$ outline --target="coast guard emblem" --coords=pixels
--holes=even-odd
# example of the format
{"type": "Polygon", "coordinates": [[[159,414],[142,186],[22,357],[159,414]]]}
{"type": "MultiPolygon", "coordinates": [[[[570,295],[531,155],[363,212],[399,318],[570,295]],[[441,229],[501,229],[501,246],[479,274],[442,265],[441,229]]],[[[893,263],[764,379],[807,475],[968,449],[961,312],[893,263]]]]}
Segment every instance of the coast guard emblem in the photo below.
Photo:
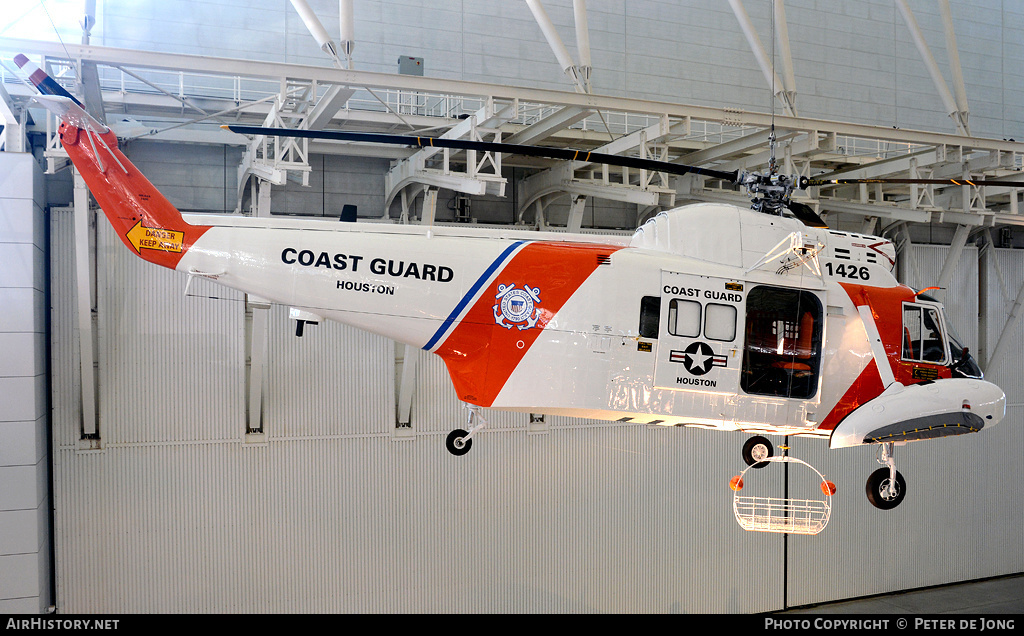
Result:
{"type": "Polygon", "coordinates": [[[523,289],[516,288],[515,284],[498,286],[498,292],[495,296],[497,303],[492,307],[496,324],[510,330],[515,325],[520,331],[535,327],[541,311],[534,305],[540,302],[539,293],[539,288],[531,288],[526,284],[523,289]]]}

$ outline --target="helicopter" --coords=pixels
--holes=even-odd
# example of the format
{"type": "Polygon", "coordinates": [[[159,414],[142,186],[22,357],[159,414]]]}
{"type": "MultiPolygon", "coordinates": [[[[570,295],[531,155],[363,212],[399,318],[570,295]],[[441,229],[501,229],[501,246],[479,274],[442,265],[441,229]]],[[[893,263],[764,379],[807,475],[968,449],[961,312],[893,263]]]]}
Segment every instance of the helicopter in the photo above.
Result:
{"type": "MultiPolygon", "coordinates": [[[[541,233],[527,230],[347,223],[303,223],[274,218],[181,214],[118,149],[117,135],[86,112],[81,103],[23,56],[15,58],[42,94],[35,99],[60,117],[60,142],[124,245],[141,259],[287,306],[300,337],[306,324],[335,320],[438,355],[446,365],[457,396],[469,409],[468,425],[452,430],[444,442],[451,455],[464,456],[485,424],[484,408],[652,425],[706,428],[748,434],[740,454],[748,467],[764,468],[776,451],[768,436],[807,436],[827,440],[831,448],[878,445],[883,466],[869,476],[865,489],[869,501],[880,510],[897,507],[907,493],[906,479],[896,468],[894,448],[911,442],[977,432],[996,425],[1006,416],[1004,391],[988,380],[948,324],[942,303],[895,280],[896,246],[885,238],[832,230],[809,206],[792,200],[793,191],[818,185],[871,182],[879,180],[819,180],[776,173],[729,172],[641,158],[503,143],[356,132],[297,130],[228,125],[233,132],[504,152],[700,175],[745,188],[753,196],[751,208],[715,203],[692,204],[657,214],[628,237],[541,233]]],[[[916,179],[900,182],[960,184],[953,180],[916,179]]]]}

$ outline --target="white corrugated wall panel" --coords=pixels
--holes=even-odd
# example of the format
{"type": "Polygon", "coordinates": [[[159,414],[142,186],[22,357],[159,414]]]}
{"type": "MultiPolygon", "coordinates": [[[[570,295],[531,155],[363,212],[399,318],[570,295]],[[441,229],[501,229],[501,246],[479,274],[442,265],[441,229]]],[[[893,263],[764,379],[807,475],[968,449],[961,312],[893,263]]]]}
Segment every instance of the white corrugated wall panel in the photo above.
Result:
{"type": "Polygon", "coordinates": [[[781,603],[780,536],[745,533],[734,524],[728,504],[727,471],[712,469],[696,480],[689,472],[709,466],[678,461],[715,438],[711,432],[599,426],[595,430],[559,429],[546,436],[530,436],[520,431],[488,435],[464,458],[449,457],[429,438],[399,443],[380,436],[281,441],[254,448],[222,442],[119,447],[88,459],[78,456],[63,476],[76,501],[62,501],[58,538],[62,545],[62,612],[736,612],[771,610],[781,603]]]}
{"type": "MultiPolygon", "coordinates": [[[[1024,257],[1021,250],[1005,249],[996,249],[990,268],[988,298],[988,324],[987,351],[991,358],[1009,316],[1019,290],[1024,283],[1024,257]]],[[[998,368],[991,371],[991,379],[998,382],[1007,393],[1008,403],[1016,405],[1024,404],[1024,358],[1020,355],[1024,348],[1024,320],[1018,320],[1015,328],[1004,345],[1005,350],[998,368]]]]}
{"type": "Polygon", "coordinates": [[[273,306],[270,310],[264,403],[264,430],[269,438],[378,434],[391,432],[395,424],[394,373],[394,343],[387,339],[331,321],[305,326],[303,337],[295,337],[295,322],[288,319],[288,307],[273,306]]]}
{"type": "Polygon", "coordinates": [[[107,444],[234,439],[244,434],[244,340],[244,306],[242,294],[202,279],[194,279],[185,296],[187,275],[144,262],[124,246],[103,216],[97,222],[97,290],[100,432],[107,444]]]}

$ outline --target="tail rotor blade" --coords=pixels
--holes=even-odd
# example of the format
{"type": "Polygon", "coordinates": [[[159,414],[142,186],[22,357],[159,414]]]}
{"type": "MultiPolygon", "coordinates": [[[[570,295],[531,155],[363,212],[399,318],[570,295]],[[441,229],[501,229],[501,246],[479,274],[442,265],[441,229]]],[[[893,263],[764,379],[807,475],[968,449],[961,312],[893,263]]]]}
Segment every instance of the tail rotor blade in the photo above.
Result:
{"type": "Polygon", "coordinates": [[[80,107],[84,108],[84,105],[23,54],[17,54],[14,59],[17,66],[27,75],[29,80],[42,94],[69,98],[80,107]]]}

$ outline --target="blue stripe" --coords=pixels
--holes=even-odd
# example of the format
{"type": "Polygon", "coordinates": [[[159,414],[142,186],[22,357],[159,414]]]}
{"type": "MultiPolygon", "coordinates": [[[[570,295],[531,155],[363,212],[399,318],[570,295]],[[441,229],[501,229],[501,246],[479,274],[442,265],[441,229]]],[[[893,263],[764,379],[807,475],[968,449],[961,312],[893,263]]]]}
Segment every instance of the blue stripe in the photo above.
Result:
{"type": "Polygon", "coordinates": [[[480,289],[490,278],[497,268],[501,266],[509,257],[512,252],[526,241],[517,241],[504,250],[491,264],[478,279],[435,333],[423,348],[429,352],[446,334],[467,305],[475,298],[480,289]]]}

